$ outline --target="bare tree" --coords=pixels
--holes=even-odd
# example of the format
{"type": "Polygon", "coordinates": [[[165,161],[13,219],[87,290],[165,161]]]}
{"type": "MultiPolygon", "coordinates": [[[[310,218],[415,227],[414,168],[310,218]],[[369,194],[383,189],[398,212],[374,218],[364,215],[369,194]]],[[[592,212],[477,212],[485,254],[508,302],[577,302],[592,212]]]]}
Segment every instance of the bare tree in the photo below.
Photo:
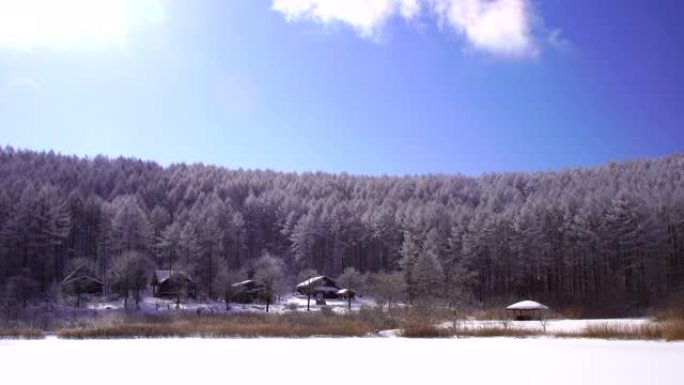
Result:
{"type": "Polygon", "coordinates": [[[382,272],[369,276],[369,283],[372,291],[376,297],[387,303],[388,309],[391,309],[392,303],[404,298],[406,294],[406,285],[403,274],[400,272],[382,272]]]}
{"type": "Polygon", "coordinates": [[[307,281],[308,283],[304,289],[307,296],[307,311],[310,311],[310,303],[311,297],[313,293],[314,285],[313,287],[314,282],[309,279],[320,275],[316,270],[312,269],[306,269],[301,271],[298,275],[297,281],[301,283],[307,281]]]}
{"type": "Polygon", "coordinates": [[[267,253],[259,258],[254,265],[255,275],[255,280],[263,285],[263,298],[266,303],[266,312],[269,312],[269,307],[273,300],[278,294],[278,290],[283,286],[278,283],[284,278],[283,276],[284,266],[282,260],[276,258],[267,253]]]}
{"type": "Polygon", "coordinates": [[[233,286],[234,283],[238,282],[243,278],[240,273],[223,267],[217,274],[214,280],[213,287],[214,292],[222,296],[224,301],[226,310],[230,310],[230,304],[237,293],[236,289],[233,286]]]}
{"type": "Polygon", "coordinates": [[[128,298],[131,290],[134,292],[134,296],[136,307],[139,307],[139,303],[141,298],[140,294],[147,286],[152,268],[152,265],[148,258],[141,253],[136,251],[130,251],[124,253],[114,261],[111,272],[113,287],[124,297],[124,307],[128,308],[128,298]]]}

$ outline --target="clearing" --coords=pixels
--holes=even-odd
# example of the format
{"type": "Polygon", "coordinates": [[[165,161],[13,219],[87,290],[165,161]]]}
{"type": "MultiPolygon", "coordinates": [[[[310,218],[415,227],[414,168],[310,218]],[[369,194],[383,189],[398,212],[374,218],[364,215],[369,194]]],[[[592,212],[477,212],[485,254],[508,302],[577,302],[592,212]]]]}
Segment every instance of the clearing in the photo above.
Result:
{"type": "Polygon", "coordinates": [[[521,339],[508,338],[420,339],[382,338],[232,339],[140,339],[117,340],[61,340],[50,337],[44,340],[0,340],[0,356],[3,383],[49,383],[68,378],[70,384],[120,384],[124,383],[199,384],[248,382],[257,383],[300,383],[308,381],[323,381],[327,384],[375,383],[396,384],[486,383],[493,384],[660,384],[682,384],[681,365],[684,360],[684,342],[607,341],[603,340],[533,338],[521,339]]]}

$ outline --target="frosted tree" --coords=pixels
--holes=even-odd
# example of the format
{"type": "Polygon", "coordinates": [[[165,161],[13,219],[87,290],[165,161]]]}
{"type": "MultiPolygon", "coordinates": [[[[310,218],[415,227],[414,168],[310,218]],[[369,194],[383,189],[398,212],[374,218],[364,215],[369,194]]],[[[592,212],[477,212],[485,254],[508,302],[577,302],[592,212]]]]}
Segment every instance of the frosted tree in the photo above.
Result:
{"type": "Polygon", "coordinates": [[[5,148],[0,149],[0,283],[15,277],[36,283],[35,299],[45,297],[65,277],[73,260],[84,258],[95,261],[106,289],[113,258],[125,251],[139,250],[156,259],[156,267],[185,270],[195,275],[201,295],[211,295],[222,264],[235,271],[253,265],[265,250],[281,258],[288,276],[307,268],[335,277],[351,266],[361,274],[394,271],[403,276],[409,298],[417,296],[414,268],[420,255],[432,253],[443,268],[442,296],[447,297],[452,306],[469,301],[488,303],[519,297],[532,297],[554,305],[575,305],[609,310],[606,305],[617,304],[614,314],[632,307],[645,307],[678,291],[684,284],[684,161],[682,154],[652,160],[644,159],[579,169],[533,173],[493,173],[475,177],[455,175],[391,176],[376,177],[321,173],[283,173],[255,170],[237,170],[201,165],[174,164],[167,167],[135,159],[79,158],[5,148]]]}
{"type": "Polygon", "coordinates": [[[114,290],[124,297],[124,307],[128,308],[128,299],[131,291],[133,291],[136,307],[139,307],[139,303],[141,298],[141,293],[148,285],[152,270],[152,264],[150,260],[140,252],[134,251],[127,251],[114,260],[111,270],[111,274],[112,286],[114,290]]]}
{"type": "Polygon", "coordinates": [[[145,251],[149,250],[152,244],[153,232],[153,228],[144,210],[143,210],[135,196],[130,195],[126,195],[116,199],[113,203],[116,213],[112,222],[112,228],[114,236],[115,247],[117,251],[122,253],[128,251],[145,251]]]}
{"type": "Polygon", "coordinates": [[[382,272],[374,274],[368,277],[368,282],[371,292],[380,300],[387,303],[388,309],[391,309],[392,303],[402,300],[406,297],[406,284],[402,273],[397,271],[398,272],[382,272]]]}
{"type": "Polygon", "coordinates": [[[279,291],[284,286],[279,283],[284,279],[284,267],[283,262],[279,259],[270,255],[269,253],[266,253],[254,263],[255,279],[256,281],[263,285],[263,298],[266,304],[266,312],[269,312],[269,308],[274,299],[279,296],[279,291]]]}
{"type": "Polygon", "coordinates": [[[351,289],[357,291],[361,291],[365,289],[366,283],[366,277],[362,274],[358,272],[354,267],[348,267],[337,277],[336,281],[341,287],[351,289]]]}
{"type": "Polygon", "coordinates": [[[417,302],[422,303],[433,303],[442,297],[443,293],[444,274],[440,263],[436,255],[431,252],[424,252],[419,255],[413,269],[413,278],[415,281],[415,293],[417,302]]]}

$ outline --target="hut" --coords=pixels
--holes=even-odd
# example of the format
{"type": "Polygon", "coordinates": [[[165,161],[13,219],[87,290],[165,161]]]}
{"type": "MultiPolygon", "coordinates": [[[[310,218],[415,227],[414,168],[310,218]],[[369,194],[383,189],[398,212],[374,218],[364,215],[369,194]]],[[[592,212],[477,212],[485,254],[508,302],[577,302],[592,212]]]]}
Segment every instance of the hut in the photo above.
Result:
{"type": "Polygon", "coordinates": [[[333,279],[325,275],[310,278],[300,283],[296,287],[296,292],[303,295],[312,296],[317,299],[334,299],[338,298],[338,292],[340,289],[333,279]]]}
{"type": "Polygon", "coordinates": [[[355,290],[345,288],[337,291],[337,297],[340,298],[353,300],[355,298],[356,294],[355,290]]]}
{"type": "Polygon", "coordinates": [[[86,275],[80,275],[82,276],[68,277],[62,284],[68,292],[73,292],[79,294],[102,294],[104,285],[102,281],[94,277],[86,275]]]}
{"type": "Polygon", "coordinates": [[[338,298],[342,298],[347,300],[348,304],[348,308],[351,309],[351,301],[355,298],[356,294],[355,290],[345,288],[343,289],[338,290],[337,294],[338,298]]]}
{"type": "Polygon", "coordinates": [[[265,286],[261,283],[252,279],[248,279],[243,281],[231,284],[233,292],[232,300],[239,303],[252,303],[264,294],[265,286]]]}
{"type": "Polygon", "coordinates": [[[164,270],[155,270],[151,283],[153,290],[153,295],[157,297],[165,297],[169,298],[186,296],[193,298],[196,296],[196,284],[188,274],[182,271],[164,270]]]}
{"type": "Polygon", "coordinates": [[[511,305],[506,308],[507,311],[511,312],[514,319],[523,321],[528,320],[541,320],[545,318],[545,315],[549,308],[546,306],[537,302],[529,300],[518,302],[511,305]]]}

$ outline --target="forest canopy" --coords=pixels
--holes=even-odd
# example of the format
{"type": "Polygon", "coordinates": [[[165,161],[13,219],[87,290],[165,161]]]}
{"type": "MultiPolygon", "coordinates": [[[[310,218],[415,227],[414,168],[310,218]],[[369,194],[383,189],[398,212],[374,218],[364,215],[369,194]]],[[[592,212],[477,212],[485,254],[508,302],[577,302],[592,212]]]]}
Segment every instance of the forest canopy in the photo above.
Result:
{"type": "Polygon", "coordinates": [[[684,280],[684,154],[657,159],[641,159],[595,167],[531,173],[495,173],[474,177],[458,175],[382,176],[377,177],[322,173],[287,173],[180,164],[163,167],[156,163],[126,158],[86,158],[0,147],[0,290],[26,301],[49,299],[55,288],[76,266],[88,266],[95,278],[109,285],[117,258],[132,251],[148,259],[152,268],[188,270],[206,295],[213,297],[212,284],[221,272],[248,268],[266,253],[280,260],[288,277],[307,269],[335,277],[351,267],[363,273],[402,273],[408,299],[426,296],[467,298],[475,302],[523,296],[562,304],[645,306],[681,288],[684,280]]]}

